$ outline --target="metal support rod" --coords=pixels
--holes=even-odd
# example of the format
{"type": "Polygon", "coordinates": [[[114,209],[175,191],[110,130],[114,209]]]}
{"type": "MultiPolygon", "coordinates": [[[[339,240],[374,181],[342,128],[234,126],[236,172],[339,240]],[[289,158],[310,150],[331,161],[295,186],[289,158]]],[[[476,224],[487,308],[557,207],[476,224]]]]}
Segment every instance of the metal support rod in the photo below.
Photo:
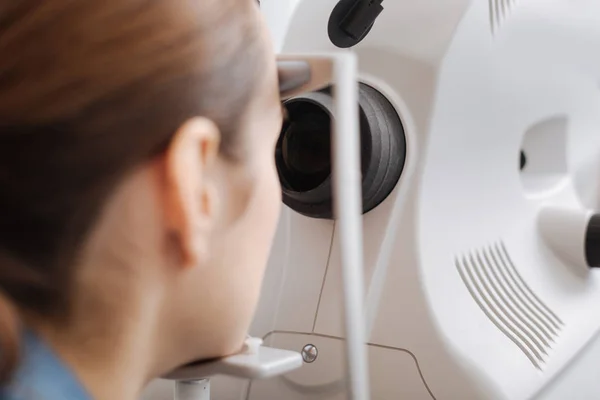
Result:
{"type": "Polygon", "coordinates": [[[336,100],[333,155],[334,211],[337,218],[337,234],[340,245],[343,286],[343,298],[346,340],[346,376],[350,400],[366,400],[370,399],[368,359],[365,330],[364,302],[363,247],[362,224],[362,205],[360,159],[360,145],[358,108],[357,59],[344,53],[345,62],[338,61],[335,65],[334,75],[336,79],[335,96],[336,100]]]}
{"type": "Polygon", "coordinates": [[[203,380],[189,381],[175,381],[175,387],[174,400],[210,400],[210,383],[209,379],[201,379],[203,380]]]}

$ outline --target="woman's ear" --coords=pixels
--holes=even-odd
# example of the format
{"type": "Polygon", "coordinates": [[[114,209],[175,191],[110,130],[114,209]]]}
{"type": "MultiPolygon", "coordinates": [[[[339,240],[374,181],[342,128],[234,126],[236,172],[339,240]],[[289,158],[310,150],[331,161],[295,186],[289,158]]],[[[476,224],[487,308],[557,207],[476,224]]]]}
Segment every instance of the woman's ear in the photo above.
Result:
{"type": "Polygon", "coordinates": [[[167,150],[164,165],[164,170],[165,210],[168,233],[173,237],[180,253],[183,267],[191,267],[201,265],[206,258],[210,233],[216,218],[217,193],[214,178],[214,169],[217,159],[220,141],[220,132],[216,125],[209,119],[198,117],[190,120],[181,126],[175,134],[167,150]]]}

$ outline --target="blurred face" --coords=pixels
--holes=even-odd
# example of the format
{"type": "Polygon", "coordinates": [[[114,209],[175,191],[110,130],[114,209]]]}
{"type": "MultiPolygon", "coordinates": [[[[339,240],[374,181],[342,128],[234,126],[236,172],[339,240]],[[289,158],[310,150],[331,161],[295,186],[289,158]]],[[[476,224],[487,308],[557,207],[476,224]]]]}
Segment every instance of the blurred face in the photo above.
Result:
{"type": "MultiPolygon", "coordinates": [[[[191,359],[209,358],[237,352],[241,348],[251,322],[260,293],[261,285],[279,215],[281,200],[281,191],[274,159],[274,150],[282,122],[275,58],[267,31],[257,8],[255,21],[262,26],[264,68],[254,100],[248,107],[242,128],[239,133],[242,157],[239,161],[229,161],[219,154],[214,155],[214,161],[201,161],[212,156],[205,154],[200,156],[200,164],[207,162],[200,177],[203,187],[198,208],[205,209],[206,215],[199,218],[198,226],[203,226],[202,218],[210,221],[205,224],[209,227],[195,239],[197,247],[202,248],[192,262],[193,266],[182,270],[176,289],[174,309],[170,311],[179,315],[179,321],[186,326],[178,339],[187,349],[191,359]],[[203,198],[209,199],[203,204],[203,198]]],[[[198,147],[211,146],[211,136],[207,135],[207,143],[200,143],[198,147]]],[[[232,81],[232,91],[236,87],[232,81]]]]}
{"type": "MultiPolygon", "coordinates": [[[[55,334],[68,348],[88,338],[106,341],[108,350],[123,353],[114,347],[117,340],[138,351],[127,363],[149,365],[150,375],[161,374],[184,363],[231,354],[240,351],[254,312],[280,209],[280,188],[273,154],[282,121],[275,58],[266,28],[255,0],[161,0],[134,7],[119,1],[91,2],[87,7],[73,6],[70,1],[54,2],[46,8],[27,6],[26,10],[46,15],[39,32],[33,22],[20,30],[33,41],[22,57],[27,61],[52,55],[59,61],[34,90],[18,90],[17,108],[43,110],[22,120],[61,121],[76,116],[74,126],[83,125],[82,138],[60,150],[59,162],[45,158],[40,165],[50,165],[57,178],[63,169],[70,175],[82,157],[92,158],[80,164],[91,170],[76,171],[57,186],[62,190],[47,208],[52,224],[63,211],[60,201],[71,204],[69,182],[84,182],[82,190],[73,190],[85,204],[67,220],[75,227],[66,226],[64,243],[57,242],[57,255],[71,243],[72,230],[77,233],[88,209],[90,198],[104,192],[113,175],[99,177],[96,188],[90,181],[115,169],[126,172],[105,202],[77,257],[69,303],[69,324],[47,324],[57,331],[73,330],[73,336],[55,334]],[[225,61],[236,62],[240,45],[252,45],[251,55],[262,58],[262,68],[252,89],[244,76],[236,83],[237,68],[225,69],[225,73],[234,75],[230,82],[222,82],[223,75],[215,72],[225,61]],[[234,159],[219,151],[223,134],[212,118],[221,120],[230,111],[238,113],[230,122],[242,121],[234,139],[236,148],[227,150],[240,155],[234,159]],[[75,37],[80,60],[72,64],[70,47],[52,45],[48,52],[37,41],[47,29],[49,37],[75,37]],[[221,103],[246,96],[224,96],[211,104],[223,90],[252,90],[253,98],[245,107],[221,103]],[[107,21],[128,21],[135,10],[130,29],[107,29],[107,21]],[[47,91],[54,91],[65,88],[63,100],[46,103],[47,91]],[[166,141],[170,139],[168,147],[148,161],[148,153],[166,141]],[[69,29],[61,31],[62,15],[78,24],[62,24],[69,29]],[[111,162],[130,150],[131,160],[111,162]],[[146,117],[154,107],[161,109],[155,119],[146,117]],[[255,43],[254,28],[261,30],[263,36],[255,43]],[[100,154],[87,155],[98,142],[100,154]],[[84,150],[82,154],[66,153],[73,148],[84,150]],[[216,80],[191,82],[192,78],[202,80],[209,76],[216,80]],[[129,163],[136,160],[136,169],[129,171],[129,163]],[[251,42],[239,39],[246,31],[251,42]],[[211,95],[198,100],[203,90],[211,95]],[[65,90],[81,91],[81,97],[65,90]],[[155,101],[159,95],[169,100],[155,101]],[[131,110],[131,116],[120,115],[131,110]]],[[[33,82],[45,75],[27,64],[14,70],[32,71],[33,82]]],[[[243,53],[248,65],[234,64],[251,72],[255,60],[243,53]]],[[[70,130],[57,143],[72,139],[70,130]]]]}
{"type": "MultiPolygon", "coordinates": [[[[254,313],[280,210],[281,192],[275,164],[274,149],[283,123],[275,56],[261,15],[253,0],[244,0],[253,5],[245,10],[262,33],[260,49],[263,67],[257,79],[253,99],[243,112],[241,126],[236,135],[236,151],[240,156],[233,161],[219,151],[221,133],[213,121],[201,115],[184,122],[177,131],[164,155],[158,157],[125,182],[115,195],[90,242],[86,258],[94,266],[83,292],[93,291],[93,287],[112,287],[121,292],[99,292],[102,300],[112,305],[111,319],[121,318],[136,324],[138,329],[155,335],[159,344],[153,347],[154,373],[161,374],[182,364],[236,353],[241,349],[254,313]],[[112,281],[108,282],[106,266],[116,260],[134,273],[117,273],[112,281]],[[138,296],[141,305],[133,305],[126,296],[138,296]],[[150,328],[143,329],[143,318],[152,320],[150,328]]],[[[89,316],[89,308],[82,307],[81,315],[89,316]]],[[[236,82],[232,80],[230,90],[236,90],[236,82]]]]}

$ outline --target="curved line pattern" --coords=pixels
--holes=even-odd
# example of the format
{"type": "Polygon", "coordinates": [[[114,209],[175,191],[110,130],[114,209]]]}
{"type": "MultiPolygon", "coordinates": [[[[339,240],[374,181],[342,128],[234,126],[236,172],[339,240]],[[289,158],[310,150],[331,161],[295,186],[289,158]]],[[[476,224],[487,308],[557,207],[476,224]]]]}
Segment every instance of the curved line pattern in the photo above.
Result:
{"type": "Polygon", "coordinates": [[[498,269],[500,274],[505,282],[507,282],[512,291],[513,295],[518,299],[518,303],[522,305],[527,310],[527,314],[533,316],[538,322],[544,326],[553,338],[559,333],[551,320],[547,319],[545,315],[537,310],[533,305],[531,305],[529,300],[527,300],[526,295],[522,288],[509,276],[508,267],[500,256],[494,253],[494,250],[491,246],[488,251],[494,263],[503,267],[498,269]]]}
{"type": "Polygon", "coordinates": [[[496,245],[497,249],[499,245],[501,249],[508,262],[509,265],[512,270],[513,274],[518,277],[521,284],[530,295],[533,300],[534,304],[536,304],[543,310],[542,312],[547,314],[556,324],[557,328],[559,328],[565,324],[562,321],[547,305],[542,302],[539,298],[525,282],[520,276],[508,252],[504,243],[501,242],[496,245]]]}
{"type": "MultiPolygon", "coordinates": [[[[515,296],[515,292],[510,288],[510,284],[500,276],[497,270],[491,267],[490,271],[493,276],[493,280],[499,283],[500,289],[507,299],[507,302],[513,313],[518,316],[519,320],[521,321],[542,340],[545,346],[552,346],[549,342],[553,342],[553,335],[542,325],[536,320],[529,320],[527,312],[522,304],[518,301],[519,297],[515,296]]],[[[483,249],[483,255],[488,266],[492,263],[487,253],[487,249],[483,249]]]]}
{"type": "Polygon", "coordinates": [[[515,343],[520,343],[519,348],[521,348],[537,368],[542,368],[537,360],[541,360],[541,356],[535,348],[506,318],[503,314],[498,312],[487,295],[486,294],[486,290],[479,285],[475,279],[472,271],[472,267],[463,259],[463,267],[469,278],[468,282],[474,287],[481,301],[476,301],[480,306],[486,315],[492,314],[494,316],[491,322],[498,321],[495,326],[501,325],[506,328],[502,331],[515,343]]]}
{"type": "Polygon", "coordinates": [[[467,289],[479,307],[495,326],[506,336],[523,352],[536,368],[540,369],[540,366],[534,355],[518,340],[516,336],[512,335],[509,331],[506,325],[491,312],[488,309],[482,302],[482,301],[473,289],[473,286],[467,278],[459,261],[456,259],[456,266],[461,277],[467,289]]]}
{"type": "Polygon", "coordinates": [[[498,30],[501,24],[508,16],[512,8],[516,2],[516,0],[488,0],[489,4],[490,23],[490,27],[493,35],[498,30]]]}
{"type": "MultiPolygon", "coordinates": [[[[479,262],[478,266],[481,271],[486,275],[487,283],[484,283],[487,292],[493,299],[499,311],[503,313],[503,314],[522,335],[527,338],[527,342],[532,344],[535,349],[539,352],[546,354],[545,347],[544,345],[535,334],[526,328],[526,324],[523,324],[516,314],[512,312],[508,299],[499,292],[498,287],[490,276],[489,271],[490,270],[489,266],[479,262]]],[[[537,353],[541,362],[543,358],[542,354],[537,353]]],[[[471,255],[471,261],[474,266],[475,263],[471,255]]],[[[484,282],[486,281],[480,277],[480,279],[484,282]]],[[[479,259],[479,254],[477,254],[477,258],[479,259]]]]}
{"type": "Polygon", "coordinates": [[[456,258],[455,265],[460,276],[471,296],[490,321],[522,351],[537,369],[542,370],[542,366],[547,362],[547,358],[553,345],[557,340],[564,323],[533,291],[519,273],[504,243],[499,242],[456,258]]]}

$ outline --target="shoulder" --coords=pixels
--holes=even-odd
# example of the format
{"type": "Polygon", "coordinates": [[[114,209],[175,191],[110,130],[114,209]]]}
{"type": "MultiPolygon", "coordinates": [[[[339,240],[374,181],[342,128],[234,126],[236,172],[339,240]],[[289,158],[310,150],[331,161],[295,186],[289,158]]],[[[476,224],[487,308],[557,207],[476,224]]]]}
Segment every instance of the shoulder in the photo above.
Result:
{"type": "Polygon", "coordinates": [[[30,332],[23,333],[21,362],[19,368],[11,382],[0,389],[0,400],[93,400],[88,394],[72,372],[44,342],[34,334],[30,332]]]}

